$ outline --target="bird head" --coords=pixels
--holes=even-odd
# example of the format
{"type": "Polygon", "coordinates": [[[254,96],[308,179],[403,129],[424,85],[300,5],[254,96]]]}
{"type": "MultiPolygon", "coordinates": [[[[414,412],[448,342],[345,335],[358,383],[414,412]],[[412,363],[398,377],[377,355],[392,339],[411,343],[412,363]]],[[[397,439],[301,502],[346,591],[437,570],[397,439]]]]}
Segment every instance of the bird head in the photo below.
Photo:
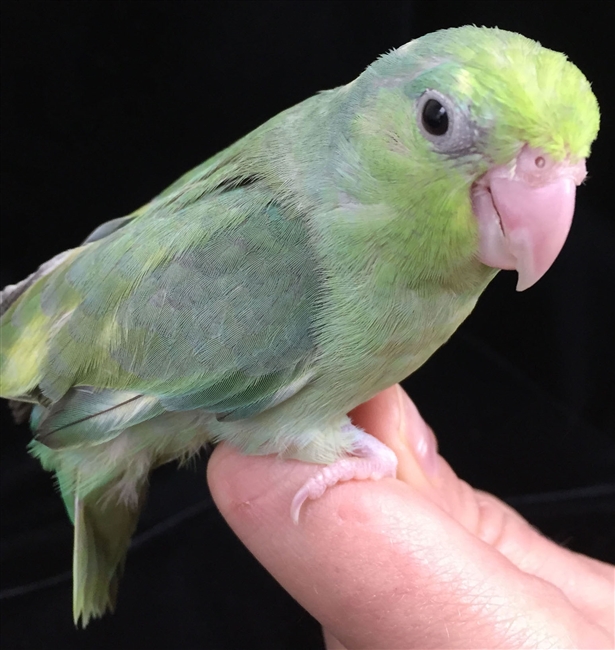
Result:
{"type": "Polygon", "coordinates": [[[599,129],[599,105],[584,74],[562,54],[547,49],[521,35],[496,29],[465,27],[439,31],[416,40],[380,58],[359,78],[355,92],[360,106],[352,129],[373,184],[375,200],[397,205],[409,221],[418,250],[412,251],[425,259],[427,267],[458,268],[460,261],[471,259],[494,269],[515,269],[518,273],[518,291],[531,286],[549,269],[562,248],[571,225],[577,187],[586,177],[585,161],[599,129]]]}

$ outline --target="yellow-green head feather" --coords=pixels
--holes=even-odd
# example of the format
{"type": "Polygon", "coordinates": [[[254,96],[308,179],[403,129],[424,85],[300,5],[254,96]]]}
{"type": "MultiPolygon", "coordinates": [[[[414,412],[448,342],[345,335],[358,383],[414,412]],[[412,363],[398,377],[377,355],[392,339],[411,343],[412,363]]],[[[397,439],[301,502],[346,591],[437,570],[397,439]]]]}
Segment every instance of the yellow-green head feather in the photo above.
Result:
{"type": "Polygon", "coordinates": [[[573,162],[588,156],[599,127],[599,105],[584,74],[561,53],[554,52],[521,35],[497,29],[467,26],[439,31],[409,43],[381,57],[347,88],[361,108],[352,107],[352,134],[360,163],[349,177],[348,192],[364,203],[390,205],[400,218],[381,233],[388,238],[393,228],[399,245],[397,254],[407,259],[407,276],[420,285],[430,277],[441,283],[461,281],[473,287],[484,282],[486,271],[470,263],[476,252],[477,231],[470,198],[470,186],[491,167],[510,162],[526,144],[544,151],[557,161],[568,158],[573,162]],[[451,152],[437,151],[420,130],[417,103],[427,90],[436,90],[450,99],[453,107],[470,131],[467,147],[451,152]]]}

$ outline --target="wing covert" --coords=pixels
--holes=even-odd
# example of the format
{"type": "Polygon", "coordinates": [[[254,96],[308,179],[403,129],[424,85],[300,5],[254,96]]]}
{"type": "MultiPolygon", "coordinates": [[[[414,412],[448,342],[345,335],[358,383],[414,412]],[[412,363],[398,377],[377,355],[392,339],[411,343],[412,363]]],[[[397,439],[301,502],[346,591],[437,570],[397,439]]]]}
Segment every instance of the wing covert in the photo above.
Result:
{"type": "Polygon", "coordinates": [[[316,349],[314,337],[315,308],[318,301],[319,275],[311,250],[305,222],[296,212],[272,200],[271,192],[250,185],[203,197],[193,185],[189,191],[167,197],[125,225],[84,247],[55,271],[30,288],[6,315],[15,330],[33,319],[46,326],[45,358],[40,364],[38,385],[43,395],[55,403],[74,385],[156,395],[168,410],[204,408],[227,418],[246,417],[290,395],[310,380],[316,349]]]}

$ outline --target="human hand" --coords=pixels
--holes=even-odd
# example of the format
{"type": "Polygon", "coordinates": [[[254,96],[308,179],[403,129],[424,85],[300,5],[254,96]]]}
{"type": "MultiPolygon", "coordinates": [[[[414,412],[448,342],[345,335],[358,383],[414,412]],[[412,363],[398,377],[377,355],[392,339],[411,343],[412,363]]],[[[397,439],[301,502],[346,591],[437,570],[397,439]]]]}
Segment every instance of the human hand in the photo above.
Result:
{"type": "Polygon", "coordinates": [[[438,455],[435,438],[404,391],[398,385],[383,392],[351,413],[352,421],[393,448],[399,460],[397,480],[351,481],[328,490],[322,498],[304,504],[298,526],[292,522],[289,509],[293,495],[315,468],[299,461],[282,461],[274,456],[248,457],[223,444],[214,451],[207,474],[214,500],[233,530],[280,584],[322,624],[328,649],[461,648],[613,648],[615,568],[558,546],[533,529],[519,514],[491,495],[474,489],[458,478],[443,458],[438,455]]]}

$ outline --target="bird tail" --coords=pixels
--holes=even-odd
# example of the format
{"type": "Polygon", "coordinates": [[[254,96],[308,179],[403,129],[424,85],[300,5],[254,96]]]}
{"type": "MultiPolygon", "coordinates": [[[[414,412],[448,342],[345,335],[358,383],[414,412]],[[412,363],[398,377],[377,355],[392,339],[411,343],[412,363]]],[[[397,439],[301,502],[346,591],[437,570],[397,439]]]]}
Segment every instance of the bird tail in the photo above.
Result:
{"type": "MultiPolygon", "coordinates": [[[[157,465],[179,458],[187,458],[198,451],[210,435],[203,428],[203,417],[197,412],[168,412],[133,424],[145,412],[150,416],[153,409],[148,406],[133,413],[118,412],[130,402],[115,394],[120,403],[118,408],[100,409],[101,404],[114,402],[114,395],[104,391],[94,392],[83,389],[73,389],[67,395],[62,408],[56,408],[61,401],[48,408],[36,404],[31,417],[31,426],[37,434],[29,446],[30,453],[39,460],[45,469],[54,472],[66,509],[74,527],[73,574],[73,613],[75,624],[85,627],[90,620],[114,609],[119,579],[122,573],[127,551],[146,497],[150,471],[157,465]],[[119,417],[121,425],[119,432],[104,422],[116,426],[119,417]],[[75,413],[93,415],[74,420],[75,413]],[[101,425],[100,418],[108,417],[101,425]]],[[[136,399],[129,403],[135,408],[136,399]]]]}
{"type": "Polygon", "coordinates": [[[58,485],[68,514],[74,526],[73,571],[73,614],[75,625],[85,627],[91,619],[100,617],[108,610],[114,610],[118,587],[131,537],[135,530],[140,512],[146,498],[151,461],[147,453],[135,454],[121,453],[121,449],[114,450],[103,444],[86,447],[55,450],[33,439],[29,447],[30,452],[41,461],[44,468],[55,472],[58,485]]]}
{"type": "Polygon", "coordinates": [[[134,532],[147,491],[145,482],[133,492],[133,497],[128,501],[116,498],[113,489],[106,488],[105,493],[89,493],[84,499],[74,494],[73,605],[73,617],[76,626],[86,627],[90,619],[101,617],[107,610],[114,611],[119,579],[122,573],[131,537],[134,532]]]}

